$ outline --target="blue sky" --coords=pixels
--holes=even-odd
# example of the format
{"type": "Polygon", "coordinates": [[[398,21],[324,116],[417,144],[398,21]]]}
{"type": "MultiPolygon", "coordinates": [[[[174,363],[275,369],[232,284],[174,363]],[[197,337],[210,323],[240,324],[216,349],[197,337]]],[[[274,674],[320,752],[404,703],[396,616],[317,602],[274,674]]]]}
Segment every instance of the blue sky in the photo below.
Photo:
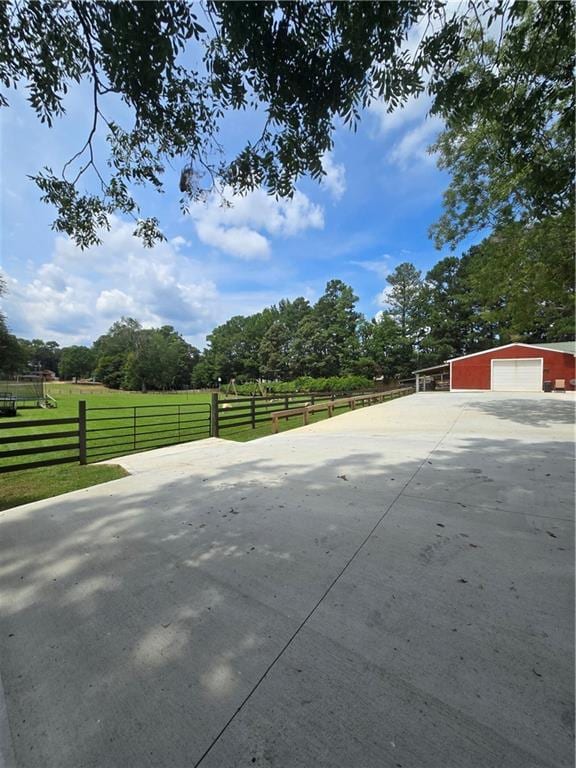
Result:
{"type": "MultiPolygon", "coordinates": [[[[303,178],[292,201],[277,201],[259,190],[233,202],[232,208],[222,208],[216,198],[195,206],[186,218],[179,212],[178,169],[168,176],[166,194],[144,193],[143,214],[157,216],[169,241],[149,250],[132,236],[133,222],[115,217],[102,245],[81,252],[68,238],[52,231],[53,210],[39,201],[40,192],[26,176],[49,164],[56,172],[84,143],[91,117],[89,91],[83,87],[72,93],[67,103],[67,116],[50,129],[40,124],[20,91],[10,93],[10,107],[1,111],[0,153],[2,182],[0,264],[10,289],[2,304],[10,329],[18,336],[58,341],[62,346],[92,342],[123,314],[135,317],[146,326],[174,325],[190,342],[202,348],[210,329],[236,314],[250,314],[283,299],[303,295],[313,302],[321,295],[328,279],[339,278],[351,285],[359,297],[358,308],[369,318],[384,308],[386,277],[400,262],[411,261],[424,272],[445,254],[435,250],[426,233],[441,213],[441,195],[449,180],[426,150],[442,126],[438,120],[427,118],[428,102],[424,99],[410,101],[404,109],[389,116],[381,104],[374,104],[366,111],[356,134],[340,127],[336,132],[334,151],[325,159],[326,179],[321,185],[303,178]]],[[[242,141],[251,120],[233,118],[223,126],[227,142],[242,141]]],[[[463,243],[463,251],[480,236],[463,243]]]]}

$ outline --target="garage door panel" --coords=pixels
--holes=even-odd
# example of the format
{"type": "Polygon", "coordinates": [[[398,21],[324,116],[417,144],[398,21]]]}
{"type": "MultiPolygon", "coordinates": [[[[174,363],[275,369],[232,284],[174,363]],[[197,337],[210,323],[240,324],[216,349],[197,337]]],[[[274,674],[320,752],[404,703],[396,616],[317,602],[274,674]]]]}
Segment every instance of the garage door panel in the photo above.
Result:
{"type": "Polygon", "coordinates": [[[492,360],[492,391],[542,391],[542,358],[498,360],[492,360]]]}

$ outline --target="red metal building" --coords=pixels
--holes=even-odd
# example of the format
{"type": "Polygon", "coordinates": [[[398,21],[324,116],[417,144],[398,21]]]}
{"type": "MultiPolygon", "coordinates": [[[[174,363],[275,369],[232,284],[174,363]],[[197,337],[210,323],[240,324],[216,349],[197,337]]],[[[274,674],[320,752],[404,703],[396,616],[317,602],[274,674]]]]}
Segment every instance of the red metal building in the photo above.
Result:
{"type": "Polygon", "coordinates": [[[559,389],[574,390],[576,382],[575,359],[575,342],[569,342],[535,344],[514,343],[449,360],[450,370],[450,391],[484,390],[493,391],[541,391],[547,389],[559,389]]]}

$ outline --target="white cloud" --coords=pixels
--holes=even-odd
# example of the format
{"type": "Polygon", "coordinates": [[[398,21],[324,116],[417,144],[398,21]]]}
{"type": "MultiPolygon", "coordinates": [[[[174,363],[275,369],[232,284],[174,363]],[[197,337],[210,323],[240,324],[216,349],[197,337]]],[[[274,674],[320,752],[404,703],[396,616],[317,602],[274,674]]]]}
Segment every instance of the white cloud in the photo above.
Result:
{"type": "Polygon", "coordinates": [[[389,147],[385,158],[387,162],[405,170],[410,167],[424,164],[429,167],[435,163],[435,155],[428,153],[428,147],[433,143],[444,126],[442,119],[437,116],[429,116],[428,112],[431,105],[431,100],[426,94],[419,97],[410,97],[405,106],[389,114],[386,110],[386,105],[381,101],[373,102],[369,110],[377,116],[379,123],[379,137],[384,138],[389,147]]]}
{"type": "Polygon", "coordinates": [[[96,301],[96,310],[104,317],[111,317],[118,318],[121,316],[132,316],[139,310],[131,296],[118,289],[103,290],[99,295],[96,301]]]}
{"type": "Polygon", "coordinates": [[[428,148],[435,140],[442,128],[443,124],[442,120],[437,117],[427,119],[404,134],[400,141],[394,145],[387,158],[389,162],[401,168],[405,169],[412,165],[419,164],[433,165],[436,157],[428,152],[428,148]]]}
{"type": "MultiPolygon", "coordinates": [[[[394,133],[414,123],[420,123],[425,120],[432,103],[430,96],[424,90],[419,96],[409,96],[404,105],[389,112],[387,103],[382,99],[375,99],[369,106],[369,111],[378,118],[380,136],[394,133]]],[[[432,31],[429,27],[429,19],[427,15],[419,22],[410,28],[407,39],[402,48],[408,52],[410,59],[414,58],[424,35],[432,31]]],[[[386,67],[386,62],[382,62],[382,66],[386,67]]],[[[448,9],[448,16],[452,15],[448,9]]],[[[427,86],[427,80],[423,84],[427,86]]]]}
{"type": "Polygon", "coordinates": [[[343,195],[346,189],[345,169],[344,165],[335,163],[333,157],[333,153],[325,153],[322,158],[322,166],[325,173],[321,183],[329,192],[335,200],[339,200],[343,195]]]}
{"type": "Polygon", "coordinates": [[[411,124],[420,123],[425,120],[431,105],[431,98],[424,93],[419,96],[410,96],[404,106],[396,108],[393,112],[388,112],[387,105],[383,100],[376,100],[371,103],[369,108],[371,112],[377,116],[379,123],[379,131],[380,135],[384,135],[391,134],[402,129],[411,124]]]}
{"type": "Polygon", "coordinates": [[[62,346],[94,339],[107,330],[111,323],[123,315],[133,316],[149,327],[173,323],[185,336],[202,338],[222,316],[221,298],[214,282],[201,261],[187,257],[179,251],[187,242],[182,238],[157,244],[153,249],[146,249],[140,240],[133,236],[134,225],[112,216],[110,231],[102,234],[102,244],[81,252],[68,237],[56,236],[52,257],[39,266],[34,277],[29,281],[9,279],[9,290],[4,302],[10,326],[17,335],[57,340],[62,346]]]}
{"type": "Polygon", "coordinates": [[[377,116],[379,123],[379,137],[384,138],[389,148],[385,158],[390,163],[402,169],[422,164],[429,166],[435,164],[435,157],[428,152],[428,148],[436,139],[445,124],[438,116],[429,116],[428,112],[431,105],[431,98],[424,94],[418,97],[410,97],[404,107],[388,113],[384,102],[378,101],[372,103],[370,111],[377,116]]]}
{"type": "Polygon", "coordinates": [[[199,220],[196,224],[197,235],[202,242],[213,246],[226,253],[244,260],[267,260],[270,255],[270,245],[268,240],[258,232],[247,227],[229,227],[225,228],[209,221],[199,220]]]}
{"type": "MultiPolygon", "coordinates": [[[[433,102],[431,97],[425,90],[418,95],[410,95],[404,105],[388,113],[388,106],[383,99],[375,99],[369,106],[369,111],[376,116],[378,123],[378,138],[393,142],[385,158],[388,162],[404,170],[423,164],[429,166],[435,164],[435,158],[427,152],[428,146],[433,143],[444,124],[440,118],[429,114],[433,102]]],[[[411,57],[415,55],[423,36],[431,31],[428,27],[428,21],[426,17],[411,29],[404,47],[409,53],[411,57]]],[[[446,11],[448,19],[454,14],[456,5],[454,2],[451,8],[449,3],[446,11]]],[[[425,76],[423,84],[426,90],[429,78],[425,76]]]]}
{"type": "Polygon", "coordinates": [[[375,274],[382,279],[386,278],[391,273],[390,262],[391,256],[388,254],[384,254],[381,259],[371,260],[355,260],[348,262],[351,264],[362,268],[375,274]]]}
{"type": "Polygon", "coordinates": [[[213,194],[206,203],[196,203],[191,208],[191,214],[195,222],[197,235],[202,242],[234,257],[246,260],[260,260],[269,259],[271,250],[270,241],[263,233],[279,237],[291,237],[311,228],[321,229],[324,225],[323,210],[300,191],[296,191],[292,198],[276,199],[260,189],[255,190],[244,195],[235,195],[226,187],[221,194],[213,194]]]}
{"type": "Polygon", "coordinates": [[[392,290],[392,286],[386,286],[382,291],[378,293],[375,299],[375,303],[379,306],[385,308],[389,307],[389,300],[392,290]]]}

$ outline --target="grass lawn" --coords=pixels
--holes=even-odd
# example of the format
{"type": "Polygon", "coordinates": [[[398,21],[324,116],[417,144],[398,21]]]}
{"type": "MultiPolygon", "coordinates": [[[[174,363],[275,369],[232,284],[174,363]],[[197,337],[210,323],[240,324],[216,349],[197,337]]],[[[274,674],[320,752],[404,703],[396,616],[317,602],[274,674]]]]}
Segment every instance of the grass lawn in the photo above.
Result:
{"type": "MultiPolygon", "coordinates": [[[[146,414],[145,418],[138,417],[139,428],[143,423],[150,433],[142,437],[143,445],[137,445],[136,451],[163,445],[173,436],[177,439],[177,432],[165,433],[160,422],[166,421],[166,413],[174,413],[166,405],[181,404],[185,423],[187,416],[187,406],[210,402],[210,394],[194,393],[146,394],[111,390],[98,386],[51,383],[47,385],[47,392],[57,400],[56,409],[18,408],[18,416],[0,418],[0,422],[7,423],[17,428],[19,423],[34,420],[44,421],[60,418],[74,418],[78,416],[78,402],[85,399],[88,408],[107,408],[120,406],[126,410],[113,412],[119,417],[101,424],[113,429],[106,433],[104,444],[116,445],[118,449],[111,448],[108,455],[94,456],[94,460],[110,458],[135,450],[132,441],[126,443],[127,423],[132,427],[135,406],[153,406],[152,408],[138,409],[137,414],[146,414]]],[[[0,474],[0,509],[5,509],[119,478],[127,474],[121,466],[70,463],[56,466],[0,474]]],[[[32,449],[57,443],[74,446],[78,438],[45,439],[42,435],[53,432],[75,431],[75,425],[48,425],[39,428],[33,433],[37,439],[24,443],[11,443],[1,447],[7,450],[32,449]]],[[[57,452],[2,459],[2,464],[16,463],[77,455],[77,448],[57,452]]],[[[90,436],[95,454],[101,445],[97,441],[104,435],[95,430],[90,436]]],[[[0,445],[3,439],[23,432],[8,428],[0,431],[0,445]]],[[[208,431],[203,422],[197,426],[204,436],[208,436],[208,431]]],[[[94,411],[93,417],[110,416],[110,412],[94,411]]],[[[100,426],[88,422],[88,429],[100,426]]]]}
{"type": "Polygon", "coordinates": [[[78,404],[80,400],[86,401],[88,409],[93,408],[101,408],[122,407],[131,408],[140,406],[209,403],[210,397],[209,393],[179,392],[165,394],[130,392],[113,390],[97,385],[90,387],[65,383],[52,383],[47,385],[47,392],[56,400],[58,405],[56,409],[25,409],[19,410],[19,418],[62,418],[78,415],[78,404]]]}
{"type": "MultiPolygon", "coordinates": [[[[19,408],[17,417],[0,418],[0,422],[5,422],[16,428],[19,423],[32,420],[46,421],[52,419],[78,417],[78,401],[85,400],[87,405],[88,466],[72,463],[0,474],[0,510],[126,476],[126,472],[117,465],[97,465],[92,463],[122,455],[209,436],[209,393],[180,392],[165,394],[153,394],[117,391],[98,386],[52,383],[47,386],[47,392],[58,401],[56,409],[19,408]],[[134,426],[138,437],[134,441],[134,426]]],[[[56,458],[77,457],[77,437],[52,439],[44,436],[50,433],[76,431],[76,425],[48,425],[34,428],[33,439],[25,443],[6,443],[6,450],[30,449],[30,456],[1,458],[2,465],[56,458]],[[56,444],[65,446],[61,451],[36,454],[34,449],[56,444]]],[[[285,407],[283,398],[265,405],[259,406],[258,418],[262,419],[254,429],[243,425],[227,427],[226,416],[231,424],[250,418],[250,404],[240,402],[229,415],[223,410],[220,428],[220,438],[243,442],[272,434],[272,425],[266,414],[285,407]]],[[[303,426],[302,415],[280,420],[280,432],[303,426]]],[[[0,430],[0,441],[13,435],[22,434],[21,430],[8,428],[0,430]]],[[[310,414],[310,424],[328,418],[327,411],[310,414]]],[[[335,409],[335,414],[347,411],[347,406],[335,409]]]]}
{"type": "MultiPolygon", "coordinates": [[[[240,442],[245,442],[267,436],[272,434],[272,422],[265,422],[257,425],[255,429],[248,427],[231,428],[230,430],[221,430],[220,435],[221,438],[240,442]]],[[[279,419],[279,432],[283,432],[303,426],[303,419],[302,414],[285,419],[279,419]]],[[[309,414],[309,424],[321,421],[328,418],[327,410],[309,414]]],[[[334,416],[349,411],[348,406],[334,408],[334,416]]]]}
{"type": "Polygon", "coordinates": [[[51,467],[21,471],[0,475],[0,511],[31,502],[36,501],[123,477],[128,474],[123,468],[117,465],[95,465],[83,466],[71,464],[70,465],[51,467]]]}

